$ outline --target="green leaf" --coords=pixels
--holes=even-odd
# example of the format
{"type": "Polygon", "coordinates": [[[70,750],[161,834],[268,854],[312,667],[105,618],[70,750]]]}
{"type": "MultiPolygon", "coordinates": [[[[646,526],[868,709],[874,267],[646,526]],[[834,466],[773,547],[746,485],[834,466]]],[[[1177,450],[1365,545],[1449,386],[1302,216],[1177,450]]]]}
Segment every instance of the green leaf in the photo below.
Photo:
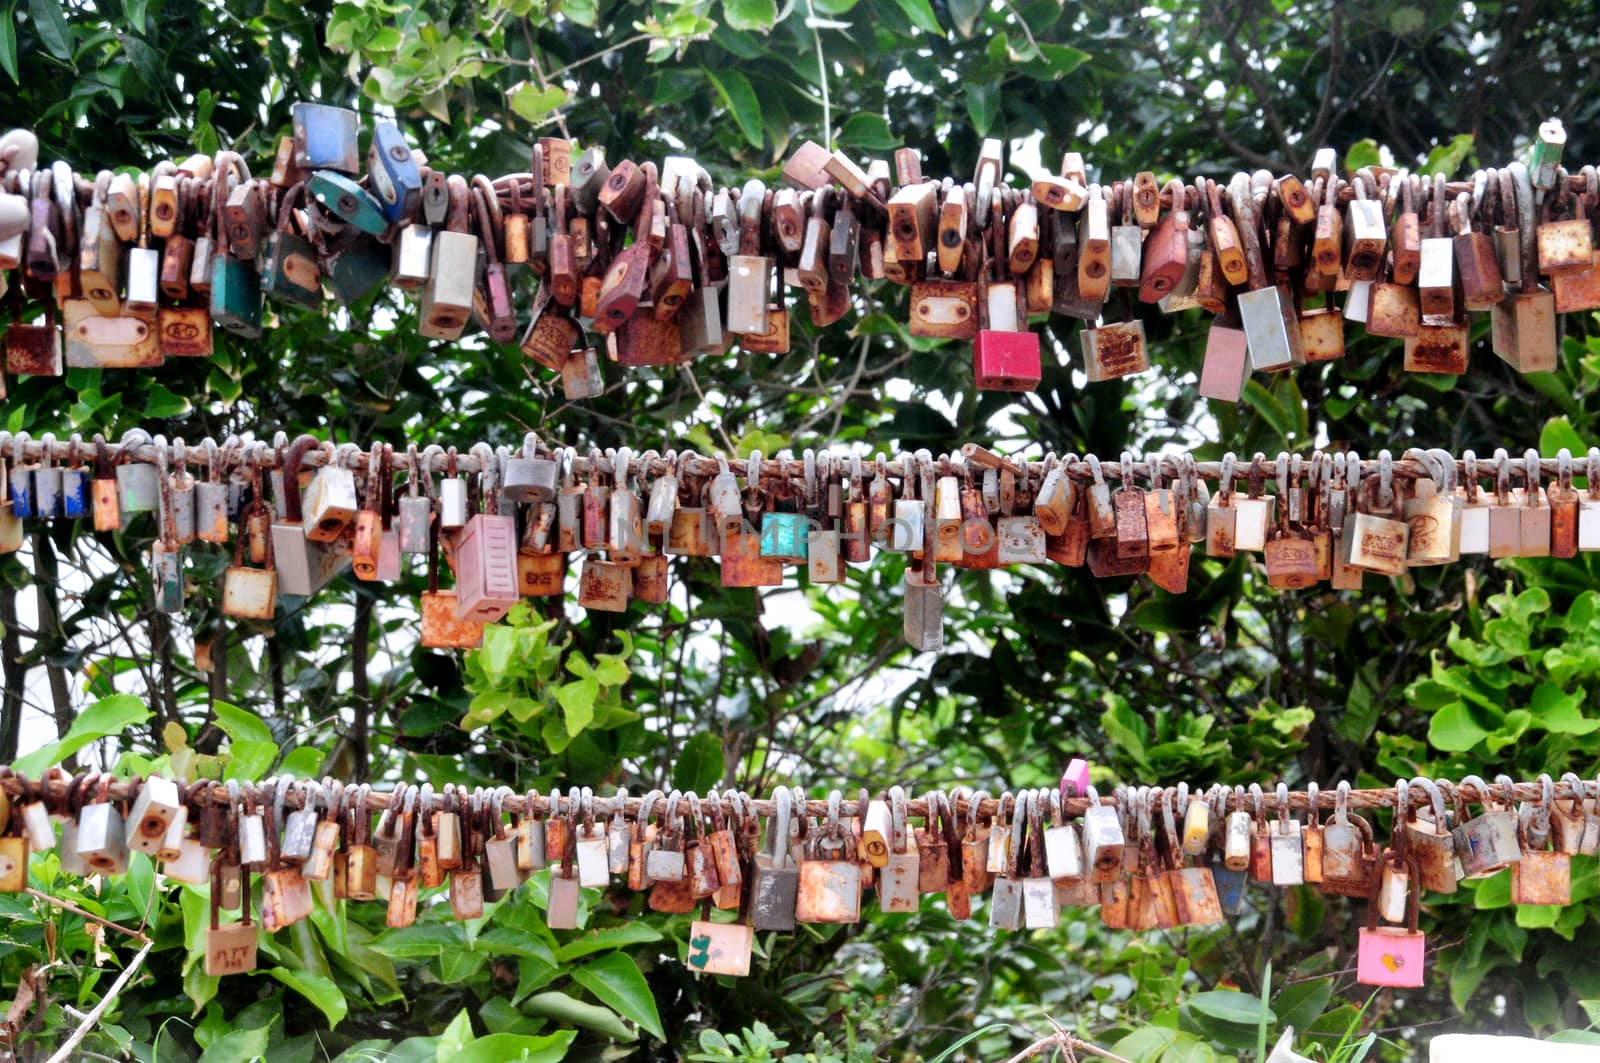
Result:
{"type": "Polygon", "coordinates": [[[1455,701],[1436,711],[1430,722],[1428,739],[1432,746],[1446,752],[1464,752],[1470,750],[1490,735],[1489,731],[1479,726],[1473,718],[1465,703],[1461,701],[1455,701]]]}
{"type": "Polygon", "coordinates": [[[300,746],[285,755],[279,765],[279,774],[297,778],[314,778],[319,774],[324,758],[323,752],[315,746],[300,746]]]}
{"type": "Polygon", "coordinates": [[[70,62],[73,50],[72,34],[63,14],[64,5],[54,0],[29,0],[28,7],[33,28],[48,51],[58,59],[70,62]]]}
{"type": "Polygon", "coordinates": [[[1568,418],[1564,415],[1549,419],[1541,429],[1539,445],[1541,455],[1556,456],[1561,448],[1565,448],[1576,457],[1587,454],[1587,446],[1568,418]]]}
{"type": "Polygon", "coordinates": [[[0,65],[10,76],[13,82],[20,84],[17,60],[17,51],[14,4],[7,4],[0,12],[0,65]]]}
{"type": "Polygon", "coordinates": [[[719,737],[708,732],[700,732],[686,742],[673,769],[673,785],[680,790],[702,793],[716,786],[722,779],[725,769],[723,743],[719,737]]]}
{"type": "Polygon", "coordinates": [[[634,959],[627,954],[614,952],[596,959],[572,971],[573,979],[622,1016],[636,1023],[659,1040],[665,1039],[654,998],[634,959]]]}
{"type": "Polygon", "coordinates": [[[598,6],[597,0],[561,0],[558,10],[567,18],[578,25],[591,28],[595,26],[597,20],[598,6]]]}
{"type": "Polygon", "coordinates": [[[851,148],[866,151],[887,151],[899,147],[900,140],[893,134],[887,121],[879,114],[863,112],[851,115],[844,123],[837,141],[839,148],[851,148]]]}
{"type": "Polygon", "coordinates": [[[944,32],[927,0],[894,0],[912,24],[921,30],[940,37],[944,36],[944,32]]]}
{"type": "Polygon", "coordinates": [[[777,11],[775,0],[723,0],[723,11],[726,24],[735,30],[748,31],[768,31],[776,21],[777,11]]]}
{"type": "Polygon", "coordinates": [[[1378,145],[1372,138],[1365,138],[1354,143],[1347,151],[1345,158],[1345,167],[1347,175],[1353,174],[1363,167],[1381,165],[1381,153],[1378,145]]]}
{"type": "Polygon", "coordinates": [[[475,1040],[450,1056],[449,1063],[552,1063],[563,1059],[578,1033],[569,1030],[547,1035],[534,1036],[505,1033],[495,1033],[475,1040]]]}
{"type": "Polygon", "coordinates": [[[609,1008],[583,1001],[563,992],[551,991],[529,996],[520,1007],[526,1013],[544,1017],[594,1030],[616,1041],[629,1042],[638,1040],[638,1032],[609,1008]]]}
{"type": "Polygon", "coordinates": [[[144,417],[151,419],[170,419],[187,415],[192,407],[188,399],[178,395],[159,383],[152,383],[143,412],[144,417]]]}
{"type": "Polygon", "coordinates": [[[242,1060],[253,1060],[265,1057],[269,1045],[270,1025],[249,1029],[233,1029],[210,1043],[200,1057],[200,1063],[235,1063],[242,1060]]]}
{"type": "Polygon", "coordinates": [[[987,137],[1000,110],[1000,83],[996,81],[965,84],[964,91],[967,112],[973,124],[974,131],[981,137],[987,137]]]}
{"type": "Polygon", "coordinates": [[[1453,177],[1464,162],[1474,146],[1475,138],[1470,132],[1453,136],[1450,141],[1435,147],[1427,156],[1419,172],[1424,175],[1443,173],[1446,178],[1453,177]]]}
{"type": "Polygon", "coordinates": [[[598,680],[592,677],[564,684],[556,689],[557,700],[563,709],[566,729],[569,736],[576,736],[589,726],[593,719],[595,702],[599,694],[600,686],[598,680]]]}
{"type": "Polygon", "coordinates": [[[658,931],[644,922],[631,922],[587,932],[580,937],[563,945],[556,951],[555,959],[563,964],[592,953],[657,941],[663,936],[658,931]]]}
{"type": "Polygon", "coordinates": [[[706,68],[702,68],[716,90],[723,103],[732,113],[736,122],[745,138],[757,150],[763,146],[763,135],[760,103],[748,79],[741,73],[735,70],[724,70],[719,73],[706,68]]]}
{"type": "Polygon", "coordinates": [[[466,1009],[462,1008],[446,1028],[438,1037],[436,1047],[436,1056],[438,1063],[451,1063],[467,1045],[473,1041],[473,1034],[471,1021],[466,1009]]]}
{"type": "Polygon", "coordinates": [[[1190,1008],[1200,1014],[1221,1021],[1254,1027],[1264,1018],[1268,1023],[1276,1023],[1276,1017],[1269,1007],[1264,1007],[1260,998],[1239,992],[1216,990],[1195,994],[1185,1001],[1190,1008]]]}
{"type": "Polygon", "coordinates": [[[278,746],[274,742],[242,741],[231,742],[224,778],[243,782],[260,780],[270,770],[278,755],[278,746]]]}
{"type": "Polygon", "coordinates": [[[528,122],[540,122],[553,111],[567,102],[568,96],[565,90],[557,86],[549,86],[543,89],[531,82],[524,82],[511,93],[509,103],[514,113],[528,122]]]}
{"type": "Polygon", "coordinates": [[[330,1028],[336,1027],[345,1017],[348,1007],[344,994],[330,978],[302,970],[294,970],[284,967],[274,967],[268,972],[272,977],[304,997],[320,1010],[328,1021],[330,1028]]]}
{"type": "Polygon", "coordinates": [[[64,737],[18,759],[12,766],[16,772],[37,777],[47,769],[65,760],[89,743],[108,736],[120,734],[127,729],[145,723],[152,714],[141,700],[129,694],[117,694],[100,700],[79,714],[64,737]]]}
{"type": "Polygon", "coordinates": [[[1066,45],[1041,43],[1038,48],[1054,72],[1055,77],[1059,78],[1070,74],[1092,57],[1091,53],[1066,45]]]}
{"type": "Polygon", "coordinates": [[[262,742],[271,742],[275,739],[268,725],[255,714],[225,701],[215,701],[214,704],[217,726],[232,739],[262,742]]]}

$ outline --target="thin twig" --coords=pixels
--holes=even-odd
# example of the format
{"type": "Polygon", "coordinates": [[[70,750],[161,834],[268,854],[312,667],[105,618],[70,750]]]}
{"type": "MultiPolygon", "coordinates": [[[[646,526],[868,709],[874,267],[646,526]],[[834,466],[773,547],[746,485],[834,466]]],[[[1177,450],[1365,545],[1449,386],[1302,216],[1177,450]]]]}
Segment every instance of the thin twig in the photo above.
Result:
{"type": "MultiPolygon", "coordinates": [[[[681,369],[682,375],[686,376],[694,390],[702,406],[706,406],[706,398],[692,369],[685,364],[681,369]]],[[[736,456],[736,448],[726,433],[723,423],[723,419],[719,418],[715,425],[718,435],[722,438],[723,444],[730,456],[736,456]]]]}
{"type": "Polygon", "coordinates": [[[133,976],[141,967],[153,947],[153,941],[147,940],[144,946],[101,999],[47,1063],[63,1063],[72,1058],[75,1049],[95,1026],[133,976]]]}
{"type": "Polygon", "coordinates": [[[131,929],[88,912],[68,902],[51,896],[31,887],[27,887],[25,892],[33,897],[96,923],[115,930],[136,940],[147,943],[151,940],[143,931],[131,929]]]}

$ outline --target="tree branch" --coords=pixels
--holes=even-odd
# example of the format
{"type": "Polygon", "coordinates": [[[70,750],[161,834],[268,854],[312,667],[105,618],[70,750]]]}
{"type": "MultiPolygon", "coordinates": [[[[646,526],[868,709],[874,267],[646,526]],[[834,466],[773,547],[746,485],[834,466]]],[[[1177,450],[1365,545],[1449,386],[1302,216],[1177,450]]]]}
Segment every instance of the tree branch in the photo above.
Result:
{"type": "Polygon", "coordinates": [[[74,1051],[92,1029],[98,1025],[100,1019],[113,1003],[135,974],[142,967],[154,944],[153,940],[149,940],[113,984],[107,993],[101,999],[47,1063],[65,1063],[72,1058],[74,1051]]]}

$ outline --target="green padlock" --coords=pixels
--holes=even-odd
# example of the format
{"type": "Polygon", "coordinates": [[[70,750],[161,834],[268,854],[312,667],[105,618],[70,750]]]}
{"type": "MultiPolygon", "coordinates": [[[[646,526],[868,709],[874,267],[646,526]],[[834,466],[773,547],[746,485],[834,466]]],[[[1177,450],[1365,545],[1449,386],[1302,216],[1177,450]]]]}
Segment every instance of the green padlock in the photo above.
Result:
{"type": "Polygon", "coordinates": [[[319,308],[322,300],[321,274],[315,249],[306,237],[294,231],[294,205],[304,198],[304,185],[297,185],[286,193],[280,206],[275,230],[269,234],[263,248],[263,260],[260,282],[261,290],[276,299],[311,309],[319,308]]]}
{"type": "Polygon", "coordinates": [[[348,177],[327,171],[317,171],[312,174],[309,187],[318,204],[328,213],[372,236],[381,236],[387,231],[388,223],[380,204],[355,181],[348,177]]]}
{"type": "Polygon", "coordinates": [[[350,305],[362,299],[388,280],[391,272],[391,256],[388,248],[364,237],[344,249],[331,253],[328,259],[326,278],[335,299],[342,305],[350,305]]]}
{"type": "Polygon", "coordinates": [[[215,322],[231,332],[246,338],[255,338],[261,335],[262,296],[260,278],[253,265],[227,255],[218,254],[213,259],[211,289],[211,316],[215,322]]]}

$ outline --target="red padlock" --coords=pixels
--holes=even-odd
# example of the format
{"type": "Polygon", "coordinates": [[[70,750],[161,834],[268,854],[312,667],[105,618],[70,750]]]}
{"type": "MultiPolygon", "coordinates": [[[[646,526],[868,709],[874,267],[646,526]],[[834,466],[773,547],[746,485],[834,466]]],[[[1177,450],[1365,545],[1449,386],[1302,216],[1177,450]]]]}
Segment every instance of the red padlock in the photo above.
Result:
{"type": "Polygon", "coordinates": [[[1033,391],[1041,382],[1041,361],[1039,336],[1031,331],[980,330],[974,343],[974,370],[977,388],[981,390],[1033,391]]]}

